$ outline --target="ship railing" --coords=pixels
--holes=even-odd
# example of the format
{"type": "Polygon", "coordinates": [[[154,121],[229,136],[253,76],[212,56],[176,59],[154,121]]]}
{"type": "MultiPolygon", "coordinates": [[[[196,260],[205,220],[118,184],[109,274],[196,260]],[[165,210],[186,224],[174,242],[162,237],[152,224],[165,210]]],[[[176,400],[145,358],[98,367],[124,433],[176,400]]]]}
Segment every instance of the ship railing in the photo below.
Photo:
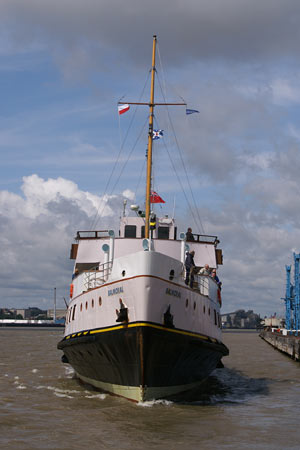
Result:
{"type": "Polygon", "coordinates": [[[108,262],[103,263],[100,265],[90,269],[89,271],[84,272],[84,290],[87,291],[91,289],[95,288],[101,285],[107,281],[109,275],[110,275],[112,268],[112,261],[108,261],[108,262]]]}
{"type": "Polygon", "coordinates": [[[218,290],[219,288],[215,280],[214,280],[208,275],[203,275],[195,274],[194,277],[193,289],[197,291],[201,294],[210,298],[213,300],[217,300],[218,290]]]}

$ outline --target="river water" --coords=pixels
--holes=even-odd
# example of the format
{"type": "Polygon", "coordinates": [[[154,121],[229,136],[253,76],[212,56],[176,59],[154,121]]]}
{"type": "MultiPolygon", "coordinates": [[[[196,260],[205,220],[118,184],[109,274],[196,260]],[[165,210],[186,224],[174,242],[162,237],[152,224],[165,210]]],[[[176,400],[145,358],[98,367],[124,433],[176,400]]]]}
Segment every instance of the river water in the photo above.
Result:
{"type": "Polygon", "coordinates": [[[260,339],[256,332],[224,332],[224,343],[230,348],[230,355],[224,359],[225,368],[216,370],[209,379],[203,390],[181,402],[157,401],[144,404],[136,404],[98,392],[80,384],[73,376],[72,368],[60,362],[61,352],[55,348],[62,335],[62,329],[25,329],[1,328],[0,333],[1,352],[0,367],[0,448],[9,450],[22,449],[128,449],[132,450],[151,449],[185,450],[204,449],[300,449],[300,365],[277,351],[260,339]]]}

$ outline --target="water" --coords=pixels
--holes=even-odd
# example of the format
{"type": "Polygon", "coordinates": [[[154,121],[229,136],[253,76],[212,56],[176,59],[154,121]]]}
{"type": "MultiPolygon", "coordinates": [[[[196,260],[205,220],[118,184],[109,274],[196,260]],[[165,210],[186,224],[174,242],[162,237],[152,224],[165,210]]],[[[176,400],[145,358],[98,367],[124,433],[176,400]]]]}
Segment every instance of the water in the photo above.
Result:
{"type": "Polygon", "coordinates": [[[62,335],[62,329],[7,329],[0,329],[1,354],[0,368],[0,448],[9,450],[22,449],[148,449],[188,450],[201,449],[298,449],[300,445],[299,415],[300,411],[300,365],[272,348],[253,332],[224,332],[224,341],[230,350],[230,356],[224,359],[225,368],[216,370],[206,383],[204,392],[200,391],[181,402],[157,401],[139,405],[92,390],[81,384],[75,379],[69,366],[60,363],[61,352],[55,348],[62,335]]]}

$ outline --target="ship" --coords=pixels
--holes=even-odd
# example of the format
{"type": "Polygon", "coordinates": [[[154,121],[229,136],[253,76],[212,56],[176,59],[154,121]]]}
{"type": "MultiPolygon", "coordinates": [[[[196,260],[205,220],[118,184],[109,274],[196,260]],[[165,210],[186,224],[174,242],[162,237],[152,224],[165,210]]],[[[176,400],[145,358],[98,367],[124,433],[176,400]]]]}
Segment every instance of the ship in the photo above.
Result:
{"type": "MultiPolygon", "coordinates": [[[[149,108],[149,125],[147,155],[145,209],[140,209],[138,205],[131,205],[131,215],[126,213],[126,205],[120,220],[119,229],[78,231],[72,244],[70,257],[75,260],[63,338],[58,344],[58,349],[63,350],[62,361],[72,366],[79,380],[105,392],[137,402],[176,397],[197,388],[221,362],[222,357],[228,355],[229,351],[222,341],[221,306],[221,284],[201,268],[208,264],[210,269],[217,269],[223,262],[222,250],[218,248],[219,240],[217,236],[188,232],[178,232],[175,219],[166,215],[159,217],[153,213],[156,193],[152,190],[152,159],[154,107],[163,103],[155,103],[154,88],[156,70],[155,63],[157,38],[153,35],[150,101],[146,104],[149,108]],[[194,253],[194,264],[188,277],[185,263],[187,255],[194,253]]],[[[119,102],[120,107],[125,109],[132,104],[137,105],[146,103],[131,103],[119,102]]]]}

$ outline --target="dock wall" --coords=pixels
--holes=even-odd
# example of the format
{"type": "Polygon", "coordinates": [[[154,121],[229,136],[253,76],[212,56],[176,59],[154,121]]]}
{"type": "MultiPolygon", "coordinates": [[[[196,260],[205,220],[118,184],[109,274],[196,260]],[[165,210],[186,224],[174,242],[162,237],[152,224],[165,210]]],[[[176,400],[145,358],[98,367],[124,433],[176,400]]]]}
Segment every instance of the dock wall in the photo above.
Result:
{"type": "Polygon", "coordinates": [[[259,336],[275,348],[291,357],[291,358],[295,360],[300,361],[300,336],[288,335],[285,336],[278,332],[274,331],[275,332],[267,331],[261,331],[259,336]]]}

